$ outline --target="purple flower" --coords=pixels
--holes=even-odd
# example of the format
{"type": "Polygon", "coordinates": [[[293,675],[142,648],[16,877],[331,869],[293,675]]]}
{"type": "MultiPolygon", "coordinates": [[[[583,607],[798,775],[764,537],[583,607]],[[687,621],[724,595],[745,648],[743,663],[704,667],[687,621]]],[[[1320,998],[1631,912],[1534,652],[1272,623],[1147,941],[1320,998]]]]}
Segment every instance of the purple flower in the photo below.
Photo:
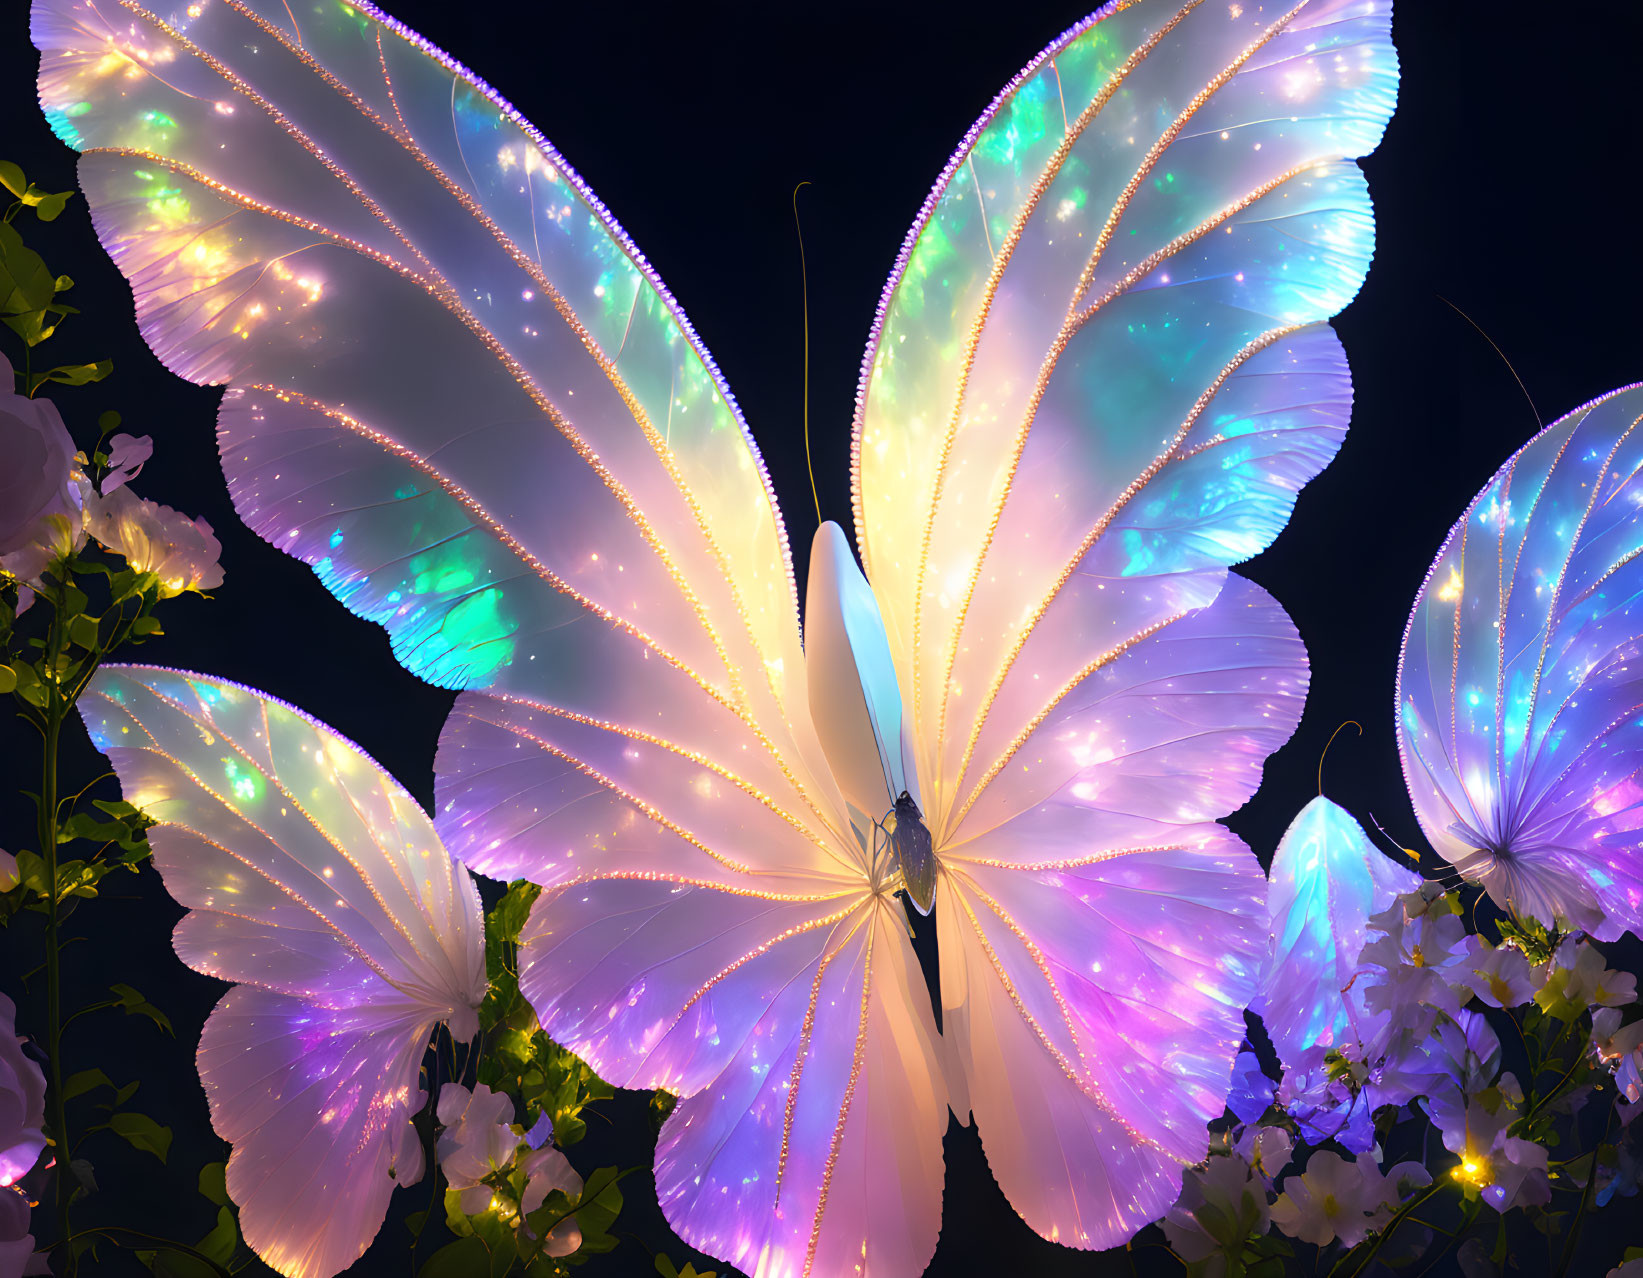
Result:
{"type": "Polygon", "coordinates": [[[0,355],[0,456],[5,460],[0,469],[0,570],[26,582],[36,581],[51,561],[70,549],[80,521],[82,491],[76,481],[75,446],[54,405],[48,399],[29,399],[15,392],[14,374],[9,363],[0,355]]]}
{"type": "Polygon", "coordinates": [[[1254,1173],[1270,1187],[1292,1160],[1293,1141],[1288,1129],[1276,1126],[1258,1126],[1251,1124],[1243,1129],[1234,1147],[1236,1155],[1248,1163],[1254,1173]]]}
{"type": "Polygon", "coordinates": [[[0,993],[0,1186],[12,1186],[34,1167],[45,1147],[43,1132],[46,1084],[40,1067],[22,1053],[22,1040],[15,1033],[15,1005],[0,993]]]}
{"type": "Polygon", "coordinates": [[[106,451],[108,456],[107,470],[99,486],[105,496],[135,479],[153,452],[153,445],[151,436],[134,437],[128,434],[115,434],[108,442],[106,451]]]}
{"type": "Polygon", "coordinates": [[[1315,1046],[1306,1050],[1285,1075],[1277,1090],[1277,1101],[1296,1122],[1304,1139],[1313,1146],[1332,1139],[1354,1153],[1368,1150],[1374,1142],[1373,1118],[1369,1101],[1340,1069],[1332,1071],[1326,1058],[1329,1049],[1315,1046]]]}
{"type": "Polygon", "coordinates": [[[1275,1084],[1265,1074],[1255,1053],[1246,1050],[1240,1053],[1233,1065],[1231,1088],[1227,1102],[1228,1107],[1243,1124],[1255,1123],[1271,1106],[1275,1098],[1275,1084]]]}
{"type": "Polygon", "coordinates": [[[1429,1042],[1427,1049],[1432,1064],[1467,1096],[1474,1095],[1491,1086],[1500,1072],[1501,1046],[1498,1037],[1481,1014],[1462,1010],[1456,1019],[1444,1021],[1438,1028],[1436,1042],[1429,1042]]]}
{"type": "Polygon", "coordinates": [[[1479,949],[1473,956],[1466,982],[1476,996],[1485,1003],[1500,1008],[1515,1007],[1527,1002],[1533,997],[1538,984],[1535,972],[1524,953],[1514,946],[1491,947],[1480,939],[1479,949]]]}
{"type": "Polygon", "coordinates": [[[0,1187],[0,1274],[8,1278],[19,1275],[39,1275],[51,1273],[45,1257],[35,1253],[35,1243],[30,1231],[31,1204],[26,1194],[16,1187],[0,1187]]]}
{"type": "Polygon", "coordinates": [[[1424,1002],[1452,1016],[1460,1010],[1462,992],[1470,996],[1467,981],[1473,963],[1467,962],[1480,943],[1479,938],[1467,933],[1461,918],[1451,913],[1438,913],[1419,892],[1402,897],[1385,911],[1371,917],[1369,938],[1360,954],[1358,982],[1364,984],[1364,1007],[1375,1013],[1424,1002]]]}
{"type": "Polygon", "coordinates": [[[1486,1203],[1503,1213],[1517,1206],[1542,1205],[1550,1201],[1546,1149],[1532,1142],[1507,1136],[1507,1129],[1519,1117],[1517,1106],[1523,1097],[1513,1074],[1503,1074],[1498,1085],[1469,1096],[1451,1087],[1425,1100],[1428,1114],[1440,1129],[1445,1147],[1458,1156],[1459,1164],[1450,1171],[1470,1195],[1481,1194],[1486,1203]]]}

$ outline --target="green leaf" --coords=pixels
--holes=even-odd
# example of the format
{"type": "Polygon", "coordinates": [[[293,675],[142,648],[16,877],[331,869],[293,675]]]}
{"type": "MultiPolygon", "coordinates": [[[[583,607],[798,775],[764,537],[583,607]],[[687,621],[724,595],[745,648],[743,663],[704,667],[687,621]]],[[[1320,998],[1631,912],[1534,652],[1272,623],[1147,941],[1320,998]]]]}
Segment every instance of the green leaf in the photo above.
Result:
{"type": "Polygon", "coordinates": [[[687,1262],[682,1270],[678,1269],[665,1253],[658,1252],[654,1259],[655,1270],[663,1278],[717,1278],[716,1270],[700,1271],[695,1269],[693,1262],[687,1262]]]}
{"type": "Polygon", "coordinates": [[[40,855],[25,849],[17,852],[16,857],[20,880],[25,887],[42,898],[49,898],[53,892],[47,874],[47,865],[40,855]]]}
{"type": "Polygon", "coordinates": [[[40,383],[49,382],[72,386],[79,386],[102,380],[112,373],[112,360],[103,359],[87,364],[57,366],[37,376],[40,383]]]}
{"type": "Polygon", "coordinates": [[[56,292],[54,276],[37,253],[27,247],[16,229],[8,223],[0,222],[0,313],[15,315],[42,311],[52,304],[56,292]]]}
{"type": "Polygon", "coordinates": [[[166,1034],[174,1036],[174,1030],[168,1017],[159,1009],[147,1001],[141,993],[129,985],[121,984],[110,985],[110,990],[116,997],[119,1004],[128,1015],[139,1015],[147,1017],[156,1023],[166,1034]]]}
{"type": "Polygon", "coordinates": [[[88,650],[96,650],[99,644],[99,628],[97,619],[89,615],[82,613],[71,618],[67,627],[70,640],[75,644],[88,650]]]}
{"type": "Polygon", "coordinates": [[[227,1207],[230,1201],[226,1187],[226,1165],[221,1162],[213,1162],[203,1166],[199,1174],[198,1181],[199,1192],[210,1201],[222,1207],[227,1207]]]}
{"type": "Polygon", "coordinates": [[[133,1112],[113,1113],[103,1127],[115,1132],[136,1148],[155,1155],[161,1162],[165,1163],[172,1139],[171,1129],[161,1125],[146,1115],[133,1112]]]}
{"type": "Polygon", "coordinates": [[[678,1097],[665,1089],[658,1088],[653,1092],[648,1106],[651,1129],[654,1135],[659,1134],[662,1126],[677,1105],[678,1097]]]}
{"type": "Polygon", "coordinates": [[[18,680],[16,672],[10,665],[0,664],[0,695],[10,694],[17,686],[18,680]]]}
{"type": "Polygon", "coordinates": [[[44,222],[54,221],[63,211],[68,201],[76,193],[72,191],[49,193],[31,186],[29,194],[24,197],[25,204],[32,203],[38,218],[44,222]]]}
{"type": "Polygon", "coordinates": [[[21,198],[27,189],[29,185],[20,167],[12,161],[0,161],[0,185],[16,197],[21,198]]]}
{"type": "Polygon", "coordinates": [[[196,1245],[196,1249],[213,1261],[226,1267],[238,1248],[239,1232],[233,1211],[227,1205],[219,1208],[217,1223],[210,1233],[196,1245]]]}
{"type": "Polygon", "coordinates": [[[78,1072],[70,1077],[63,1085],[63,1098],[65,1102],[103,1087],[114,1089],[114,1084],[102,1070],[94,1068],[78,1072]]]}
{"type": "Polygon", "coordinates": [[[447,1245],[428,1258],[419,1271],[419,1278],[502,1278],[511,1267],[517,1253],[510,1238],[506,1245],[493,1252],[479,1236],[473,1235],[447,1245]]]}

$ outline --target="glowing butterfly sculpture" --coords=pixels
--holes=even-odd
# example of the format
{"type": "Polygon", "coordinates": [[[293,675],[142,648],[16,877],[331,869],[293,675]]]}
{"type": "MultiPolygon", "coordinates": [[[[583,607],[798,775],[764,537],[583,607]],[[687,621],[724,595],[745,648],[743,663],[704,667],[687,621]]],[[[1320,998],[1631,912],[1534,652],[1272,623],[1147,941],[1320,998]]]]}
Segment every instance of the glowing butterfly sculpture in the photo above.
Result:
{"type": "Polygon", "coordinates": [[[1388,0],[1112,3],[1031,61],[968,133],[909,232],[872,327],[855,420],[854,506],[865,580],[840,529],[822,527],[812,552],[804,648],[786,533],[756,448],[713,363],[645,260],[558,152],[475,76],[360,0],[35,0],[43,104],[80,164],[102,239],[132,283],[144,334],[174,371],[226,386],[218,437],[234,500],[250,526],[309,564],[353,611],[385,624],[405,665],[460,696],[437,761],[440,829],[453,853],[487,875],[527,875],[547,887],[528,925],[521,980],[546,1029],[618,1085],[671,1088],[683,1097],[659,1138],[656,1183],[669,1222],[695,1245],[757,1275],[917,1274],[938,1237],[946,1111],[975,1116],[997,1181],[1036,1231],[1077,1247],[1117,1244],[1172,1203],[1222,1103],[1265,947],[1264,882],[1253,855],[1215,820],[1243,803],[1302,710],[1305,652],[1279,605],[1226,567],[1259,552],[1286,522],[1296,492],[1338,449],[1351,409],[1348,365],[1326,319],[1351,299],[1369,265],[1374,227],[1358,157],[1376,145],[1396,95],[1388,0]],[[897,892],[935,915],[942,967],[939,1035],[897,892]]]}
{"type": "Polygon", "coordinates": [[[420,1179],[424,1156],[410,1117],[424,1104],[418,1073],[432,1030],[444,1021],[458,1040],[472,1038],[486,984],[479,896],[468,871],[452,862],[424,811],[394,780],[352,743],[288,705],[236,684],[157,667],[105,667],[80,702],[92,739],[110,758],[127,799],[158,823],[148,832],[154,860],[170,893],[188,910],[172,940],[180,959],[200,972],[236,983],[220,1000],[202,1031],[197,1060],[216,1132],[233,1145],[226,1176],[246,1241],[283,1275],[334,1274],[359,1258],[381,1226],[393,1188],[420,1179]]]}
{"type": "Polygon", "coordinates": [[[1320,794],[1303,808],[1282,837],[1269,871],[1268,916],[1273,946],[1253,1009],[1260,1013],[1282,1061],[1293,1062],[1314,1045],[1334,1046],[1351,1024],[1354,1010],[1342,992],[1353,980],[1370,916],[1388,907],[1396,895],[1417,889],[1422,878],[1379,852],[1350,813],[1320,794]]]}
{"type": "Polygon", "coordinates": [[[1560,920],[1608,940],[1643,928],[1643,641],[1643,387],[1629,387],[1596,400],[1549,425],[1506,462],[1453,527],[1416,600],[1404,641],[1398,680],[1398,743],[1417,816],[1434,849],[1464,875],[1482,883],[1497,903],[1548,922],[1560,920]]]}

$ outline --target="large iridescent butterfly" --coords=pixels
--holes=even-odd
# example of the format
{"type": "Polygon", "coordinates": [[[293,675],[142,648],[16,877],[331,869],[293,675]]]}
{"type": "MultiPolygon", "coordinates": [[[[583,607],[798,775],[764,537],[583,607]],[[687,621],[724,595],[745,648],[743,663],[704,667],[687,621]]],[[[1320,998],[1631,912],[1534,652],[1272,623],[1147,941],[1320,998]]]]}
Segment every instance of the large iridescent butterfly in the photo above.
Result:
{"type": "Polygon", "coordinates": [[[854,507],[865,579],[840,528],[824,524],[812,549],[804,647],[786,534],[758,452],[710,358],[646,261],[559,153],[478,78],[360,0],[163,0],[34,1],[42,100],[59,135],[83,152],[80,177],[153,349],[182,376],[227,385],[218,431],[237,509],[254,529],[309,564],[352,610],[387,626],[401,661],[428,680],[462,690],[437,759],[440,833],[470,867],[545,885],[525,936],[522,982],[545,1028],[615,1083],[681,1094],[657,1148],[657,1186],[668,1220],[694,1245],[758,1275],[919,1272],[939,1234],[946,1111],[975,1116],[996,1179],[1033,1229],[1082,1248],[1116,1244],[1169,1206],[1222,1104],[1265,945],[1264,883],[1253,855],[1216,820],[1243,803],[1302,710],[1306,654],[1279,605],[1226,568],[1262,550],[1340,443],[1351,408],[1347,361],[1326,320],[1354,296],[1372,254],[1372,214],[1357,158],[1375,147],[1396,95],[1388,0],[1115,1],[1052,43],[995,99],[941,175],[899,254],[868,343],[855,422],[854,507]],[[936,916],[944,1030],[938,1034],[897,891],[936,916]]]}
{"type": "Polygon", "coordinates": [[[1643,387],[1632,386],[1602,397],[1547,426],[1504,464],[1454,525],[1415,601],[1401,656],[1397,698],[1399,747],[1417,818],[1435,850],[1462,874],[1482,884],[1500,908],[1592,932],[1602,940],[1643,929],[1643,646],[1639,640],[1643,602],[1643,387]]]}
{"type": "Polygon", "coordinates": [[[80,705],[93,742],[110,757],[127,799],[158,823],[148,834],[154,860],[170,893],[191,911],[177,924],[172,943],[185,964],[235,984],[212,1011],[200,1038],[198,1062],[215,1130],[234,1145],[226,1176],[246,1241],[285,1275],[333,1274],[358,1260],[382,1224],[393,1188],[421,1178],[424,1152],[410,1118],[421,1105],[419,1072],[434,1026],[445,1022],[458,1040],[472,1038],[487,985],[479,894],[468,872],[449,857],[425,812],[395,781],[352,743],[289,706],[247,688],[194,674],[132,665],[99,672],[80,705]]]}

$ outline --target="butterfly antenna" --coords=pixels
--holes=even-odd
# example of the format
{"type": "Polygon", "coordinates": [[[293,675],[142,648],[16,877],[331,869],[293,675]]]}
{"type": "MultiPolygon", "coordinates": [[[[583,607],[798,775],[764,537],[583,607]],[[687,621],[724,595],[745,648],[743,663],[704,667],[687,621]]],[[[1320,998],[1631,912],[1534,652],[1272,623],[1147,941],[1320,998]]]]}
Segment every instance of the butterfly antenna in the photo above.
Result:
{"type": "Polygon", "coordinates": [[[1383,838],[1398,851],[1407,856],[1418,864],[1419,860],[1419,853],[1414,849],[1403,846],[1385,831],[1384,827],[1380,824],[1371,810],[1368,815],[1370,822],[1383,838]]]}
{"type": "Polygon", "coordinates": [[[1441,294],[1435,295],[1469,323],[1490,345],[1506,365],[1521,389],[1537,422],[1537,427],[1543,428],[1544,423],[1526,386],[1509,359],[1494,340],[1467,313],[1441,294]]]}
{"type": "Polygon", "coordinates": [[[819,526],[822,519],[811,456],[808,419],[809,343],[807,270],[797,198],[800,189],[811,184],[807,179],[798,183],[793,190],[792,201],[800,254],[803,318],[803,391],[802,418],[807,467],[819,526]]]}
{"type": "Polygon", "coordinates": [[[1332,734],[1320,755],[1318,767],[1318,793],[1321,798],[1323,794],[1322,775],[1325,757],[1334,740],[1345,727],[1352,726],[1358,729],[1360,736],[1364,733],[1361,724],[1353,720],[1347,720],[1338,726],[1332,734]]]}

